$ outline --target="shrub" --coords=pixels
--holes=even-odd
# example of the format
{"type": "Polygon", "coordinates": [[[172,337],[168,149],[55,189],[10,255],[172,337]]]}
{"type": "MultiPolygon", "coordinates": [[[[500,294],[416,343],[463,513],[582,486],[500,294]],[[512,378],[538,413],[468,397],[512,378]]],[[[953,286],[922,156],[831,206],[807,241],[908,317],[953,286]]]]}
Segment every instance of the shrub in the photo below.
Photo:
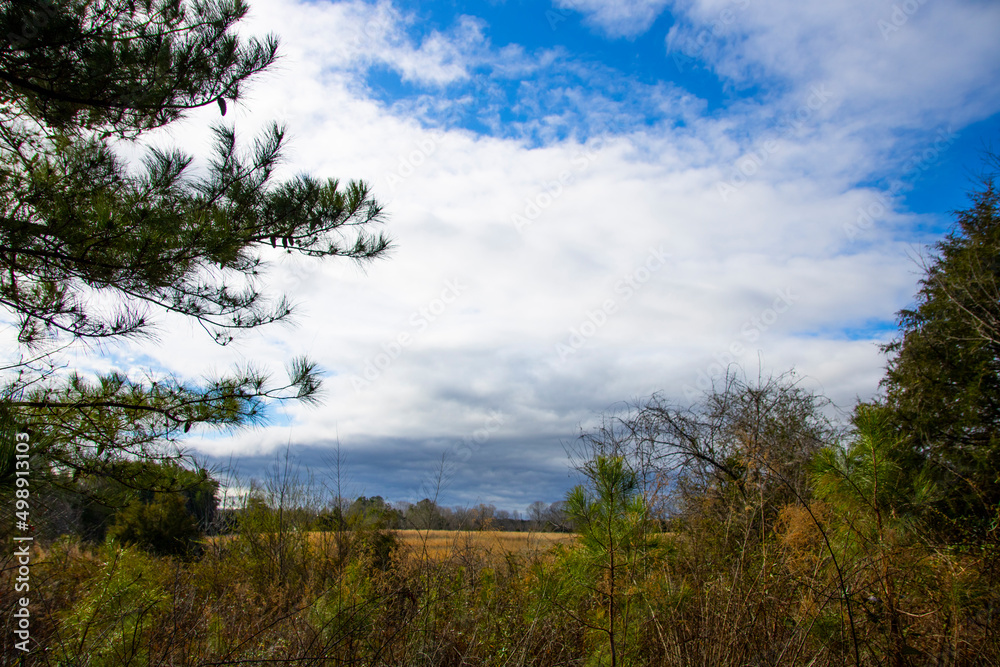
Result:
{"type": "Polygon", "coordinates": [[[114,523],[108,531],[108,539],[135,545],[157,555],[185,557],[195,555],[198,551],[197,542],[203,536],[195,519],[187,510],[184,498],[177,494],[157,493],[149,503],[136,499],[117,515],[114,523]]]}

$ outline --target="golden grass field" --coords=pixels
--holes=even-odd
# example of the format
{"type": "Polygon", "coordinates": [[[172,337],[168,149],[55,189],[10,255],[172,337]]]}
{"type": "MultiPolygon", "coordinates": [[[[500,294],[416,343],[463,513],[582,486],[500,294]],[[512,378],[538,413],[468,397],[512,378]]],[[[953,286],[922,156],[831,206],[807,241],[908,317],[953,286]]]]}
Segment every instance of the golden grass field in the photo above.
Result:
{"type": "MultiPolygon", "coordinates": [[[[434,560],[443,560],[462,554],[476,553],[488,556],[502,556],[509,553],[525,555],[543,553],[555,545],[572,543],[576,536],[571,533],[545,532],[514,532],[485,530],[475,531],[453,530],[428,530],[404,529],[392,531],[400,538],[401,550],[413,557],[434,560]]],[[[336,533],[311,531],[306,534],[313,546],[332,545],[336,533]]],[[[235,535],[218,535],[206,538],[207,544],[224,544],[235,538],[235,535]]]]}
{"type": "Polygon", "coordinates": [[[576,536],[566,533],[533,532],[477,531],[416,530],[398,530],[394,532],[399,536],[404,547],[415,556],[433,559],[444,559],[464,552],[475,551],[480,553],[491,552],[495,554],[543,552],[558,544],[567,544],[572,542],[576,536]]]}

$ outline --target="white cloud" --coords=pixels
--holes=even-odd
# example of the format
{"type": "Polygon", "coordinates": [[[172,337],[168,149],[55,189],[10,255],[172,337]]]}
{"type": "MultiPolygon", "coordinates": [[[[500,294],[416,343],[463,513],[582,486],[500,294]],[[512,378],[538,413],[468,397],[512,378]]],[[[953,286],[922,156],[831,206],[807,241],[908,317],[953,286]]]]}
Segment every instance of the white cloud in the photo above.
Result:
{"type": "Polygon", "coordinates": [[[468,77],[467,63],[486,46],[483,34],[484,25],[481,20],[467,16],[458,17],[454,27],[446,33],[432,32],[418,42],[411,38],[409,32],[418,19],[399,10],[390,3],[384,1],[373,4],[352,0],[348,2],[315,3],[292,5],[275,2],[254,3],[251,15],[242,32],[274,31],[283,36],[282,43],[286,61],[294,61],[299,72],[308,71],[315,75],[329,68],[360,71],[373,65],[380,65],[396,71],[404,81],[437,85],[442,85],[468,77]]]}
{"type": "Polygon", "coordinates": [[[869,154],[884,158],[890,150],[898,149],[899,133],[949,125],[959,127],[992,115],[1000,103],[1000,90],[983,82],[995,81],[1000,73],[1000,44],[995,38],[1000,21],[1000,6],[971,0],[946,3],[924,0],[890,4],[853,0],[841,2],[804,2],[788,0],[763,4],[742,0],[699,0],[675,3],[673,10],[681,19],[672,29],[666,42],[676,62],[691,67],[690,59],[707,61],[719,76],[740,86],[756,86],[763,91],[784,91],[785,105],[795,105],[811,86],[822,83],[832,89],[835,99],[829,110],[838,130],[863,137],[869,154]]]}
{"type": "Polygon", "coordinates": [[[628,0],[616,2],[607,2],[600,0],[557,0],[553,3],[556,7],[577,11],[586,15],[587,21],[597,26],[611,37],[634,37],[647,31],[671,0],[628,0]]]}

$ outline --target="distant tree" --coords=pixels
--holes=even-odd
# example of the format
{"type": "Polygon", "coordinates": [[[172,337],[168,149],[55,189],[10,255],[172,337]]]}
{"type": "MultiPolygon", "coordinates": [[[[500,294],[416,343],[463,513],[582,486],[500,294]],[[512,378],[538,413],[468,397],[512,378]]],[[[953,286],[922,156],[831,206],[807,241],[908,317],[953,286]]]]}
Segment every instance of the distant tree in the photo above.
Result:
{"type": "Polygon", "coordinates": [[[242,0],[183,2],[179,0],[68,0],[64,2],[16,2],[0,4],[0,146],[0,305],[16,322],[19,346],[5,362],[2,395],[22,427],[46,433],[49,458],[58,468],[98,474],[107,458],[176,457],[177,451],[161,446],[200,424],[228,428],[258,423],[271,400],[315,400],[320,386],[315,365],[304,359],[290,360],[288,381],[276,383],[253,365],[197,383],[150,371],[139,377],[112,370],[96,377],[62,372],[57,351],[74,342],[104,343],[152,337],[157,313],[178,313],[201,325],[219,344],[229,344],[237,333],[287,319],[293,310],[286,298],[265,293],[265,261],[283,251],[316,258],[337,257],[366,260],[382,255],[390,243],[371,229],[383,214],[364,183],[347,184],[303,175],[278,183],[273,172],[281,160],[284,129],[274,125],[246,149],[231,126],[216,126],[214,154],[204,170],[192,170],[192,158],[174,149],[147,149],[141,164],[125,159],[120,143],[179,120],[189,109],[216,104],[224,117],[229,104],[241,99],[247,81],[271,65],[278,54],[275,38],[241,38],[234,27],[248,12],[242,0]]]}
{"type": "Polygon", "coordinates": [[[509,513],[503,510],[498,510],[495,505],[489,504],[481,503],[474,508],[474,518],[473,529],[498,528],[503,521],[510,519],[509,513]]]}
{"type": "Polygon", "coordinates": [[[548,504],[541,501],[535,501],[528,506],[527,511],[528,518],[531,523],[534,530],[540,530],[544,528],[545,524],[545,516],[548,509],[548,504]]]}
{"type": "MultiPolygon", "coordinates": [[[[885,348],[890,358],[883,386],[897,425],[920,466],[926,466],[942,490],[948,491],[937,508],[952,528],[967,528],[979,535],[996,517],[1000,496],[1000,398],[1000,194],[991,178],[986,178],[981,189],[970,193],[971,207],[957,212],[955,228],[935,247],[935,254],[924,265],[925,272],[913,307],[899,312],[900,336],[885,348]]],[[[994,167],[1000,163],[994,155],[994,167]]]]}
{"type": "Polygon", "coordinates": [[[375,496],[368,498],[360,496],[348,508],[346,514],[347,525],[354,530],[362,526],[374,529],[382,529],[393,527],[398,520],[397,512],[380,496],[375,496]]]}
{"type": "Polygon", "coordinates": [[[550,504],[543,516],[548,526],[548,530],[557,531],[567,531],[571,529],[571,523],[567,515],[565,501],[557,501],[550,504]]]}
{"type": "Polygon", "coordinates": [[[415,528],[428,530],[438,530],[446,528],[446,521],[441,509],[436,502],[426,498],[413,505],[410,505],[405,514],[406,523],[415,528]]]}
{"type": "Polygon", "coordinates": [[[542,501],[535,501],[527,507],[527,516],[532,530],[555,531],[568,530],[568,519],[566,515],[565,502],[559,501],[549,504],[542,501]]]}

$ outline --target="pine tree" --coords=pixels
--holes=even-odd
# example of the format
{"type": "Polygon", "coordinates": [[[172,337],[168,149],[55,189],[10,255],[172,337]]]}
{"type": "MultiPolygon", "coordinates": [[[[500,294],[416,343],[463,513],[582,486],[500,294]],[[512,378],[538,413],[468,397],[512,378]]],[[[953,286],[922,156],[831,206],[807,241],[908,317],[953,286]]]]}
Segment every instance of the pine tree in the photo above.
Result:
{"type": "Polygon", "coordinates": [[[215,104],[224,117],[230,104],[240,101],[246,82],[276,61],[277,41],[272,35],[259,39],[238,37],[234,28],[249,10],[242,0],[41,0],[0,4],[0,160],[0,301],[17,333],[18,347],[6,363],[3,394],[21,426],[43,434],[50,460],[59,470],[98,471],[107,459],[173,456],[163,445],[200,424],[231,428],[257,423],[272,400],[316,400],[319,383],[316,366],[304,358],[290,360],[288,381],[277,383],[251,366],[196,384],[151,372],[140,378],[114,372],[97,377],[62,372],[57,352],[67,346],[148,338],[162,313],[178,313],[200,324],[220,345],[232,342],[238,333],[287,319],[293,310],[286,298],[265,291],[266,259],[282,251],[316,258],[341,257],[367,261],[385,254],[390,242],[374,229],[384,214],[364,183],[342,184],[305,175],[277,183],[273,173],[281,158],[284,129],[275,124],[246,148],[230,123],[214,127],[215,145],[207,169],[194,173],[192,157],[175,150],[149,149],[140,165],[123,157],[122,144],[178,120],[190,109],[215,104]]]}
{"type": "Polygon", "coordinates": [[[914,308],[899,312],[901,336],[885,348],[891,357],[884,382],[887,405],[892,409],[898,426],[906,436],[912,453],[947,493],[938,510],[951,526],[971,529],[978,534],[996,520],[1000,494],[1000,385],[1000,193],[988,178],[981,190],[971,193],[972,206],[956,214],[956,227],[936,247],[936,255],[927,263],[914,308]]]}
{"type": "Polygon", "coordinates": [[[589,486],[576,486],[567,494],[566,509],[578,532],[580,549],[577,553],[582,561],[584,579],[593,581],[592,589],[597,594],[604,618],[590,626],[606,636],[611,666],[628,662],[629,637],[637,617],[642,616],[636,612],[637,602],[629,592],[636,590],[656,549],[651,533],[653,526],[636,474],[627,467],[622,457],[608,457],[599,455],[582,466],[589,486]]]}

